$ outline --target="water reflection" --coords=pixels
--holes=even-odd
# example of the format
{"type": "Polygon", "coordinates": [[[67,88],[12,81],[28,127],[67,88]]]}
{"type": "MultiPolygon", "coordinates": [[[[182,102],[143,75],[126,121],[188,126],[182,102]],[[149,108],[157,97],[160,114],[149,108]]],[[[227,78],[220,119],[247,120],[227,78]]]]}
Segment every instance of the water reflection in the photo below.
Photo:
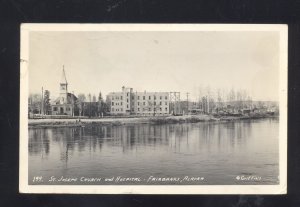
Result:
{"type": "Polygon", "coordinates": [[[51,130],[37,129],[35,130],[29,130],[29,146],[28,146],[30,156],[31,155],[37,155],[41,154],[43,157],[46,153],[47,156],[49,154],[50,148],[49,141],[49,137],[52,137],[52,135],[49,136],[49,135],[52,131],[51,130]]]}
{"type": "Polygon", "coordinates": [[[238,173],[242,170],[252,170],[271,163],[273,167],[267,172],[274,171],[274,178],[277,174],[278,160],[278,120],[260,120],[250,121],[245,121],[222,123],[199,123],[158,125],[142,124],[115,126],[92,125],[84,127],[75,127],[39,129],[29,129],[29,172],[40,171],[46,173],[50,169],[55,169],[54,173],[63,174],[70,170],[78,174],[83,173],[82,167],[85,166],[84,172],[91,174],[114,172],[131,175],[132,169],[136,169],[136,174],[150,171],[159,174],[165,173],[169,175],[173,174],[192,173],[196,174],[200,172],[212,176],[214,171],[218,177],[220,172],[225,170],[225,173],[238,173]],[[104,166],[99,173],[97,165],[104,166]],[[165,162],[166,167],[160,165],[165,162]]]}
{"type": "Polygon", "coordinates": [[[60,148],[63,157],[67,158],[70,151],[76,150],[80,152],[85,151],[91,151],[95,152],[97,148],[101,151],[103,145],[122,148],[122,152],[125,153],[130,150],[134,150],[136,146],[146,146],[150,147],[161,146],[168,146],[176,152],[180,152],[182,150],[186,150],[193,146],[197,145],[200,151],[216,147],[220,150],[225,147],[229,147],[234,148],[246,142],[247,138],[251,137],[251,133],[250,122],[236,123],[233,122],[220,125],[212,123],[208,124],[186,124],[164,125],[151,125],[145,124],[141,125],[121,126],[94,126],[70,128],[36,129],[29,129],[29,155],[39,155],[48,156],[50,151],[50,141],[57,144],[60,148]]]}

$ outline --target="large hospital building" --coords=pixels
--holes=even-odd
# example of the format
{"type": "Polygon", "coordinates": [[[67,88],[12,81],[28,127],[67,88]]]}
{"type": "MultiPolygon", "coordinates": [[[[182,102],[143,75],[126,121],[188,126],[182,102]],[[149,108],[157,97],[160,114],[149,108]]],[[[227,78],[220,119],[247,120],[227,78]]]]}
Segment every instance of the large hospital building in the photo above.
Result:
{"type": "Polygon", "coordinates": [[[119,115],[123,114],[124,115],[134,114],[139,115],[166,115],[170,113],[169,108],[169,92],[134,92],[132,88],[126,88],[123,86],[121,92],[112,92],[107,95],[107,101],[110,107],[110,113],[113,115],[119,115]]]}

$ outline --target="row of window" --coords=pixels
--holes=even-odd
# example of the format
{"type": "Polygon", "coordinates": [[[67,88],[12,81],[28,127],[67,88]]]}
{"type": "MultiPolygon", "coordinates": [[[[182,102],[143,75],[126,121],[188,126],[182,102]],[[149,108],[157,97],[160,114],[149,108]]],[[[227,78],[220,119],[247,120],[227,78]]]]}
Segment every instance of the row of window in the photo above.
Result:
{"type": "Polygon", "coordinates": [[[120,96],[113,97],[115,96],[112,96],[112,100],[116,99],[117,100],[121,99],[122,101],[123,99],[123,97],[122,96],[118,97],[120,96]]]}
{"type": "MultiPolygon", "coordinates": [[[[123,103],[123,102],[118,103],[120,102],[111,102],[111,104],[112,106],[117,105],[115,106],[119,105],[117,106],[121,105],[122,107],[123,103]]],[[[137,102],[138,107],[141,103],[143,103],[144,107],[146,104],[146,102],[141,102],[137,102]]],[[[160,100],[159,105],[162,105],[162,103],[160,100]]],[[[157,102],[154,102],[154,105],[157,105],[157,102]]],[[[165,102],[165,105],[168,105],[168,102],[165,102]]],[[[127,103],[127,107],[128,109],[128,105],[127,103]]],[[[134,103],[133,104],[134,106],[134,103]]]]}
{"type": "MultiPolygon", "coordinates": [[[[159,96],[159,99],[161,100],[164,98],[161,96],[159,96]]],[[[154,95],[153,98],[155,100],[158,98],[154,95]]],[[[147,99],[146,98],[146,96],[143,96],[143,100],[147,99]]],[[[168,98],[168,96],[165,96],[165,100],[169,99],[168,98]]],[[[140,96],[137,96],[137,99],[140,100],[140,96]]],[[[151,100],[151,96],[148,96],[148,99],[151,100]]]]}
{"type": "MultiPolygon", "coordinates": [[[[53,107],[53,111],[57,111],[59,109],[57,107],[53,107]]],[[[70,111],[71,109],[68,107],[67,106],[66,111],[70,111]]]]}
{"type": "MultiPolygon", "coordinates": [[[[161,108],[156,109],[154,107],[154,109],[152,108],[139,108],[136,110],[141,111],[154,111],[154,110],[155,109],[156,112],[157,111],[163,111],[163,108],[159,107],[161,108]]],[[[123,108],[115,108],[117,109],[113,108],[112,107],[112,112],[123,112],[123,108]]],[[[168,110],[168,109],[166,106],[165,109],[166,113],[168,110]]]]}
{"type": "MultiPolygon", "coordinates": [[[[142,110],[139,109],[141,108],[138,108],[138,111],[155,111],[153,110],[150,108],[142,108],[142,110]]],[[[160,108],[156,110],[156,111],[160,110],[158,111],[162,111],[162,108],[160,108]]],[[[165,111],[168,111],[168,109],[166,106],[165,111]]]]}
{"type": "MultiPolygon", "coordinates": [[[[116,102],[116,106],[117,106],[121,105],[122,107],[122,101],[121,104],[117,103],[116,102]]],[[[112,106],[113,108],[114,104],[112,101],[112,106]]],[[[127,103],[127,108],[129,108],[129,105],[127,103]]]]}
{"type": "MultiPolygon", "coordinates": [[[[117,100],[123,100],[123,96],[118,97],[120,96],[112,96],[112,100],[116,99],[117,100]]],[[[145,100],[146,100],[146,96],[142,96],[142,99],[145,100]]],[[[153,96],[147,96],[149,101],[150,99],[151,101],[151,97],[153,96]]],[[[159,96],[159,99],[162,100],[163,98],[163,96],[159,96]]],[[[155,100],[158,98],[154,95],[153,98],[155,100]]],[[[140,100],[140,96],[137,96],[137,100],[140,100]]],[[[165,96],[165,100],[168,100],[168,96],[165,96]]],[[[132,96],[132,100],[134,100],[134,96],[132,96]]],[[[127,102],[129,101],[127,97],[127,102]]],[[[127,95],[128,97],[128,94],[127,95]]]]}
{"type": "MultiPolygon", "coordinates": [[[[162,105],[162,102],[160,100],[159,105],[162,105]]],[[[157,102],[153,102],[154,105],[157,105],[157,102]]],[[[138,105],[139,107],[140,103],[142,103],[142,102],[139,102],[138,101],[138,105]]],[[[146,104],[145,103],[147,102],[143,102],[143,105],[145,106],[146,104]]],[[[168,102],[165,102],[165,105],[168,105],[168,102]]]]}
{"type": "Polygon", "coordinates": [[[112,108],[112,112],[117,111],[121,111],[122,113],[123,109],[123,108],[118,109],[118,107],[115,111],[114,108],[112,108]]]}
{"type": "Polygon", "coordinates": [[[112,106],[117,105],[121,105],[122,107],[123,103],[123,102],[118,103],[120,102],[111,102],[111,104],[112,106]]]}

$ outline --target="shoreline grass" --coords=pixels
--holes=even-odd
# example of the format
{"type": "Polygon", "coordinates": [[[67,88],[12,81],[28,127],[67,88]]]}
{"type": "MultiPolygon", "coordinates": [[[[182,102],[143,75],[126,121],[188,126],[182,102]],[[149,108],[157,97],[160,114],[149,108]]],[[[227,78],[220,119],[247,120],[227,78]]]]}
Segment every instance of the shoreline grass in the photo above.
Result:
{"type": "Polygon", "coordinates": [[[115,126],[129,124],[167,124],[186,123],[209,122],[224,122],[242,120],[246,120],[266,118],[275,118],[279,116],[264,115],[246,116],[224,116],[218,117],[211,115],[187,115],[183,116],[179,116],[149,117],[116,118],[82,119],[80,121],[77,119],[28,119],[28,128],[36,128],[59,127],[71,127],[91,125],[113,125],[115,126]]]}

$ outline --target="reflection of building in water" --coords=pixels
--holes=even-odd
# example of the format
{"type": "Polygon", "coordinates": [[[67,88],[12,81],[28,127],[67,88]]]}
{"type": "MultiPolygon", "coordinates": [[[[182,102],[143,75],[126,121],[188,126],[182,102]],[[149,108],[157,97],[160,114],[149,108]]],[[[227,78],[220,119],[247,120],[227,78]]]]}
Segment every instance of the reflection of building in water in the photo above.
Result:
{"type": "Polygon", "coordinates": [[[154,114],[162,115],[169,114],[169,92],[133,92],[133,88],[126,88],[123,86],[121,92],[112,92],[107,95],[107,100],[110,110],[110,114],[115,115],[119,114],[122,115],[136,114],[137,115],[156,115],[154,114]]]}
{"type": "Polygon", "coordinates": [[[51,137],[51,130],[41,129],[30,129],[29,132],[29,139],[28,146],[29,154],[32,155],[36,155],[40,154],[41,156],[48,155],[50,151],[50,144],[49,137],[51,137]]]}
{"type": "Polygon", "coordinates": [[[52,137],[52,141],[58,144],[60,149],[61,156],[60,160],[67,161],[75,150],[82,151],[96,151],[97,147],[99,147],[100,151],[103,146],[117,146],[121,147],[124,151],[132,149],[134,147],[143,146],[168,145],[168,139],[170,131],[170,125],[150,125],[139,125],[117,126],[88,126],[84,128],[79,127],[73,128],[60,128],[52,129],[53,136],[52,137]]]}
{"type": "Polygon", "coordinates": [[[131,148],[141,146],[149,146],[158,144],[161,145],[168,145],[169,129],[169,125],[150,125],[146,124],[148,125],[143,125],[121,126],[115,126],[111,128],[111,140],[108,140],[109,144],[115,145],[118,146],[122,146],[123,150],[124,151],[131,148]]]}
{"type": "Polygon", "coordinates": [[[146,124],[114,126],[94,125],[84,127],[44,129],[29,129],[29,155],[36,155],[47,156],[50,151],[50,146],[56,145],[58,150],[59,159],[63,162],[67,164],[75,152],[84,152],[93,153],[103,149],[112,148],[122,153],[140,149],[141,154],[146,149],[151,151],[156,149],[162,149],[166,152],[184,153],[188,154],[193,153],[213,153],[217,151],[230,152],[236,149],[241,150],[247,141],[247,137],[251,137],[252,129],[252,121],[244,121],[240,122],[216,123],[193,123],[156,125],[152,124],[146,124]]]}

